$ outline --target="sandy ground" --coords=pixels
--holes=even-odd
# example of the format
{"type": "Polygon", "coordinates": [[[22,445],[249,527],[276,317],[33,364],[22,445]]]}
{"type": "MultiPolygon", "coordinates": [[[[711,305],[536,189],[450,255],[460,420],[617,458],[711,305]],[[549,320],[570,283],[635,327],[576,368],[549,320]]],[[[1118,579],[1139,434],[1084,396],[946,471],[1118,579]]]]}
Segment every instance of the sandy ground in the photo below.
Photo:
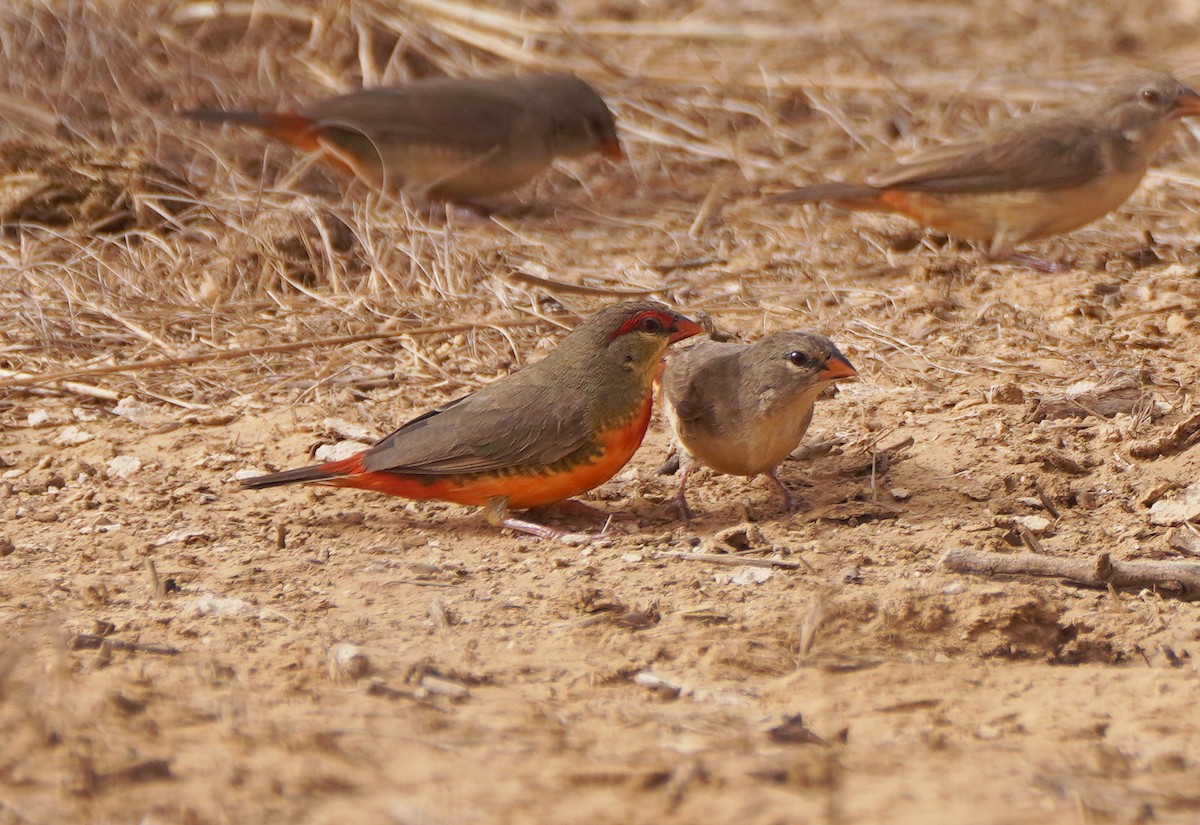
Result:
{"type": "MultiPolygon", "coordinates": [[[[75,225],[6,231],[0,368],[43,372],[465,319],[493,326],[78,379],[92,389],[0,390],[0,823],[827,823],[1188,823],[1200,821],[1200,608],[1166,584],[1117,590],[1054,578],[955,574],[941,564],[951,549],[1118,562],[1196,561],[1200,542],[1183,489],[1200,475],[1193,384],[1200,353],[1196,138],[1182,128],[1137,196],[1106,221],[1028,250],[1074,263],[1051,275],[995,264],[892,218],[761,207],[751,197],[761,188],[838,174],[1145,64],[1187,72],[1199,9],[1178,1],[1134,17],[1115,2],[1091,6],[823,4],[798,17],[789,7],[618,3],[532,8],[533,20],[709,23],[738,36],[598,38],[592,45],[622,76],[585,67],[612,96],[626,131],[629,164],[572,163],[511,198],[529,209],[489,221],[421,217],[298,167],[298,156],[232,129],[214,134],[171,122],[165,102],[295,100],[321,76],[351,85],[368,64],[416,71],[427,53],[461,70],[471,50],[404,4],[405,19],[430,35],[424,52],[379,34],[373,64],[346,42],[367,35],[319,4],[320,38],[306,15],[195,22],[157,5],[130,20],[146,59],[175,73],[105,85],[104,112],[67,84],[34,90],[26,66],[7,87],[96,137],[91,152],[137,152],[205,191],[205,215],[181,230],[146,230],[142,213],[120,241],[75,225]],[[579,548],[500,533],[472,509],[318,488],[241,492],[234,473],[300,465],[317,445],[381,435],[401,421],[538,357],[582,313],[628,289],[648,291],[749,340],[774,328],[813,327],[833,336],[862,375],[819,404],[808,455],[781,468],[803,506],[788,517],[770,483],[697,473],[690,494],[697,521],[684,528],[672,510],[675,479],[655,474],[668,445],[659,417],[633,463],[585,500],[634,515],[602,540],[579,548]],[[750,41],[741,25],[813,27],[793,40],[750,41]],[[229,88],[249,64],[260,68],[256,87],[229,88]],[[1184,501],[1174,520],[1153,504],[1184,501]]],[[[130,57],[101,23],[86,43],[71,38],[99,6],[24,4],[3,20],[6,52],[36,40],[32,19],[54,51],[130,57]]],[[[553,33],[515,41],[548,65],[563,65],[576,40],[553,33]]],[[[366,21],[389,10],[363,4],[366,21]]]]}

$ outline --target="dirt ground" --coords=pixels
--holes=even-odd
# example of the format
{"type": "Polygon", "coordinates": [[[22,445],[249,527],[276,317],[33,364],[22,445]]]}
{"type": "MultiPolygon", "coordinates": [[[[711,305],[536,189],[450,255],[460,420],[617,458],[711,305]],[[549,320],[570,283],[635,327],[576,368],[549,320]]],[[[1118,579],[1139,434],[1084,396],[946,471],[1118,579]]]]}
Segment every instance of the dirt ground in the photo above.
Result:
{"type": "Polygon", "coordinates": [[[1054,275],[999,264],[893,218],[761,206],[759,191],[844,174],[1014,112],[1075,100],[1134,66],[1164,68],[1200,82],[1199,5],[1177,0],[1126,10],[1127,3],[644,2],[597,0],[486,7],[492,17],[453,3],[137,4],[40,0],[0,11],[3,224],[0,301],[0,825],[23,823],[895,823],[1200,822],[1200,605],[1165,584],[1116,590],[1058,578],[952,573],[942,559],[951,550],[1122,562],[1198,561],[1200,453],[1193,384],[1200,353],[1200,144],[1181,127],[1136,195],[1109,219],[1025,250],[1073,263],[1054,275]],[[815,328],[834,338],[861,374],[819,405],[807,452],[781,469],[803,506],[788,517],[770,483],[697,473],[690,492],[697,520],[686,528],[673,515],[674,478],[655,474],[668,442],[659,416],[632,464],[585,500],[635,517],[580,548],[498,532],[473,509],[322,488],[241,491],[236,474],[302,465],[318,445],[375,438],[410,417],[539,357],[584,313],[629,291],[653,295],[747,340],[777,328],[815,328]],[[566,66],[592,79],[617,109],[629,162],[571,161],[511,197],[493,220],[430,216],[317,171],[297,154],[243,131],[182,124],[171,109],[207,103],[276,105],[437,72],[491,74],[566,66]],[[61,378],[19,386],[12,373],[61,378]]]}

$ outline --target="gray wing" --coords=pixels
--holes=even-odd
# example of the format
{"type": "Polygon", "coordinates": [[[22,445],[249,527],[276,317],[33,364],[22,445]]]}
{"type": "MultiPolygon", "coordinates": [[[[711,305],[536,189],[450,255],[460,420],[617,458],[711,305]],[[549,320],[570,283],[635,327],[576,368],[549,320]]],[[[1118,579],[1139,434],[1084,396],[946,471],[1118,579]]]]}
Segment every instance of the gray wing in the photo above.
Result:
{"type": "Polygon", "coordinates": [[[1101,174],[1106,165],[1104,135],[1084,115],[1052,114],[1022,118],[1003,125],[970,142],[952,144],[920,154],[906,162],[867,179],[866,183],[874,188],[945,193],[998,191],[1029,188],[1057,189],[1083,185],[1101,174]]]}
{"type": "Polygon", "coordinates": [[[720,412],[722,405],[721,397],[729,392],[726,382],[738,379],[729,362],[747,347],[741,344],[707,341],[676,353],[668,358],[662,381],[663,391],[681,423],[702,425],[707,430],[715,432],[719,427],[720,412]]]}
{"type": "Polygon", "coordinates": [[[583,393],[541,383],[536,380],[519,380],[521,372],[411,420],[373,446],[363,458],[364,470],[436,475],[485,472],[524,467],[544,467],[577,454],[591,453],[596,443],[585,423],[585,402],[583,393]]]}
{"type": "Polygon", "coordinates": [[[420,144],[454,145],[485,150],[507,141],[527,107],[498,84],[467,81],[428,81],[410,86],[363,90],[315,104],[300,112],[302,116],[320,124],[324,132],[332,137],[341,135],[350,140],[366,138],[375,141],[383,139],[420,144]]]}

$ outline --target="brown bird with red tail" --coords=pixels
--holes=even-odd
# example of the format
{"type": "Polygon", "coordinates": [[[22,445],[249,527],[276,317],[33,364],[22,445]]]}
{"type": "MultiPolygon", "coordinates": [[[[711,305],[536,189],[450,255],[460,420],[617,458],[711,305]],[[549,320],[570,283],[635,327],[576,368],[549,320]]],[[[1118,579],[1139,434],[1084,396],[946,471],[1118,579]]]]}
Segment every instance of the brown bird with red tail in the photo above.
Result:
{"type": "Polygon", "coordinates": [[[543,171],[558,157],[575,157],[597,150],[616,160],[622,157],[613,114],[592,86],[569,74],[544,74],[490,79],[439,78],[417,81],[403,86],[365,89],[325,100],[296,111],[269,112],[198,109],[179,113],[200,121],[232,122],[256,127],[275,138],[306,151],[320,151],[328,162],[380,189],[402,192],[421,200],[446,200],[466,203],[517,188],[543,171]]]}
{"type": "Polygon", "coordinates": [[[828,338],[810,332],[790,331],[769,334],[751,345],[705,341],[668,357],[662,380],[663,407],[672,428],[682,469],[676,503],[682,521],[689,522],[690,513],[686,500],[687,480],[697,463],[727,474],[743,476],[767,475],[782,493],[788,513],[796,508],[792,494],[777,476],[777,466],[799,445],[810,424],[816,399],[834,381],[856,377],[857,372],[828,338]]]}
{"type": "Polygon", "coordinates": [[[413,419],[369,449],[342,460],[248,479],[242,483],[252,489],[302,482],[367,489],[411,499],[436,500],[486,507],[489,522],[545,538],[564,539],[567,533],[508,515],[509,509],[526,509],[568,500],[607,481],[628,462],[643,440],[652,412],[652,383],[668,345],[703,331],[696,323],[655,302],[626,302],[604,308],[582,322],[544,359],[462,398],[413,419]]]}
{"type": "Polygon", "coordinates": [[[815,202],[826,201],[847,209],[897,213],[950,236],[982,245],[992,258],[1012,260],[1046,270],[1061,267],[1013,252],[1015,245],[1071,231],[1099,219],[1125,202],[1140,183],[1157,151],[1170,136],[1173,124],[1182,117],[1200,115],[1200,94],[1168,74],[1146,73],[1123,79],[1085,110],[1039,113],[1005,122],[969,141],[935,148],[858,182],[821,183],[770,197],[768,203],[815,202]]]}

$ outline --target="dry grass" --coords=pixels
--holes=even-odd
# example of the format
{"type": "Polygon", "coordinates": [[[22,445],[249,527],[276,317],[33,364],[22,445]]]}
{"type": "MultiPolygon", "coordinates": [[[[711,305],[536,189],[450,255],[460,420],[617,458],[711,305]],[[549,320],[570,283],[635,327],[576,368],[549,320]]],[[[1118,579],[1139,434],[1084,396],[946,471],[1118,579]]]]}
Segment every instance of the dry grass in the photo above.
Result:
{"type": "MultiPolygon", "coordinates": [[[[623,289],[649,291],[686,305],[754,317],[761,307],[778,306],[772,321],[844,325],[869,353],[903,352],[950,376],[978,366],[919,354],[895,325],[896,296],[830,282],[827,267],[838,260],[897,260],[874,236],[831,237],[819,213],[771,213],[740,201],[760,185],[805,179],[859,163],[849,152],[881,156],[1064,92],[1056,78],[1093,82],[1120,70],[1120,61],[1080,60],[1029,80],[1042,65],[1025,63],[1052,35],[1035,32],[985,73],[953,59],[961,44],[938,41],[944,56],[893,49],[914,31],[960,30],[979,18],[1018,20],[1019,8],[929,6],[916,13],[865,2],[789,15],[785,6],[750,7],[735,21],[704,8],[667,4],[648,16],[580,3],[562,18],[512,10],[416,0],[406,3],[151,3],[18,2],[0,19],[8,137],[69,153],[81,177],[59,201],[72,216],[49,225],[35,208],[10,235],[0,263],[0,310],[11,318],[0,349],[11,373],[103,375],[108,391],[208,405],[315,371],[331,354],[305,342],[456,323],[545,319],[541,333],[623,289]],[[439,221],[312,169],[310,161],[237,130],[202,129],[175,119],[173,109],[200,103],[283,105],[358,86],[433,74],[502,73],[514,68],[571,68],[600,84],[619,111],[633,166],[615,170],[591,161],[573,165],[522,194],[535,213],[487,222],[439,221]],[[158,168],[174,194],[165,198],[153,180],[126,180],[111,209],[126,215],[108,232],[92,186],[113,157],[158,168]],[[540,266],[542,281],[508,277],[540,266]],[[157,365],[155,372],[112,368],[131,364],[157,365]]],[[[403,369],[416,380],[491,371],[526,352],[530,341],[480,330],[432,363],[450,332],[411,342],[403,369]]],[[[384,339],[358,347],[339,381],[386,372],[397,348],[384,339]]],[[[1188,62],[1178,50],[1155,54],[1160,61],[1188,62]]],[[[1134,61],[1142,31],[1127,36],[1134,61]]]]}

